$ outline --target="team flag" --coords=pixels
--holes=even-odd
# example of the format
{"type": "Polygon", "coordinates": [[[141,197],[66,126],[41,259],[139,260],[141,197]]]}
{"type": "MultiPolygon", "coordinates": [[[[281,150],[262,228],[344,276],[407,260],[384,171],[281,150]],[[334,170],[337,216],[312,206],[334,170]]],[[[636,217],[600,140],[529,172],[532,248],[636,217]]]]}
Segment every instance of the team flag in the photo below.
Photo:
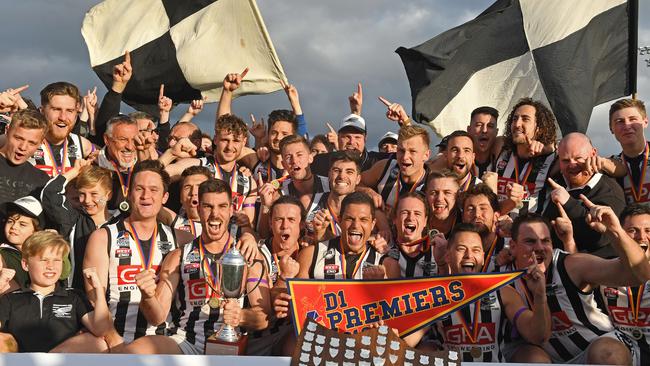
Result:
{"type": "MultiPolygon", "coordinates": [[[[441,34],[415,47],[408,49],[401,47],[396,50],[403,62],[411,89],[414,120],[429,124],[441,137],[467,126],[473,109],[480,106],[493,106],[505,117],[519,98],[528,97],[542,101],[553,110],[563,134],[574,131],[585,132],[594,106],[636,92],[636,44],[638,0],[498,0],[475,19],[441,34]]],[[[500,118],[499,127],[503,128],[504,118],[500,118]]]]}
{"type": "Polygon", "coordinates": [[[281,89],[280,80],[287,80],[260,13],[254,0],[107,0],[95,6],[86,14],[81,31],[88,47],[91,66],[108,89],[112,83],[112,69],[115,64],[122,62],[125,51],[130,51],[133,70],[133,75],[123,95],[123,100],[138,109],[145,110],[157,105],[160,85],[165,83],[165,95],[178,103],[206,97],[208,102],[217,101],[221,93],[222,81],[227,73],[242,72],[247,66],[250,71],[234,96],[267,93],[281,89]]]}
{"type": "Polygon", "coordinates": [[[381,320],[388,326],[399,331],[400,336],[407,335],[431,323],[440,318],[473,302],[522,276],[524,272],[514,272],[471,274],[437,277],[385,280],[314,280],[292,279],[288,280],[288,287],[291,298],[291,309],[296,334],[300,333],[304,321],[308,317],[330,329],[337,329],[342,332],[356,333],[381,320]]]}

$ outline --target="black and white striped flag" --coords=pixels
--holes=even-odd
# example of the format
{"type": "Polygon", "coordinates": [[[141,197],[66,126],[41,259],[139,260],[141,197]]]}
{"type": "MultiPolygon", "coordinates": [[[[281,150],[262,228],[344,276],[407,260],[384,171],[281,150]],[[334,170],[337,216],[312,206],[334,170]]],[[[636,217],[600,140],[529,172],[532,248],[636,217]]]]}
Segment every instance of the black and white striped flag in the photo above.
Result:
{"type": "MultiPolygon", "coordinates": [[[[401,47],[396,51],[403,61],[410,84],[413,102],[413,116],[416,121],[429,124],[438,134],[444,136],[458,129],[465,129],[469,122],[471,110],[484,105],[495,107],[505,117],[520,97],[530,97],[545,102],[553,110],[563,134],[574,131],[585,132],[594,106],[634,92],[636,75],[636,12],[639,0],[498,0],[475,19],[443,33],[420,45],[410,49],[401,47]]],[[[502,131],[504,120],[498,121],[502,131]]]]}
{"type": "Polygon", "coordinates": [[[133,75],[123,95],[123,100],[136,108],[146,110],[153,105],[157,105],[160,84],[165,84],[165,94],[175,102],[185,102],[206,97],[208,102],[219,100],[223,78],[227,73],[240,72],[249,66],[250,71],[235,95],[258,94],[267,93],[281,89],[280,80],[287,80],[255,1],[249,0],[106,0],[92,8],[86,15],[82,27],[82,34],[88,47],[92,67],[108,89],[112,83],[112,69],[115,64],[122,62],[125,51],[130,50],[133,75]]]}

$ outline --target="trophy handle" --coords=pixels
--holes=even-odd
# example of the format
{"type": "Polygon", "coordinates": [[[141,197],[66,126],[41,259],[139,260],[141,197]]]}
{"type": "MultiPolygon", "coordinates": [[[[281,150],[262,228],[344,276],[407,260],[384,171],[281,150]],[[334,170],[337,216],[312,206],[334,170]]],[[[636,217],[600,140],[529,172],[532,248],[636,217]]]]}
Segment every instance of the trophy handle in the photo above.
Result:
{"type": "Polygon", "coordinates": [[[242,296],[246,296],[256,290],[260,284],[264,277],[266,273],[266,268],[264,264],[264,261],[260,259],[255,259],[251,265],[248,267],[253,267],[254,265],[259,263],[260,264],[262,268],[262,272],[255,285],[251,290],[243,293],[242,296]]]}

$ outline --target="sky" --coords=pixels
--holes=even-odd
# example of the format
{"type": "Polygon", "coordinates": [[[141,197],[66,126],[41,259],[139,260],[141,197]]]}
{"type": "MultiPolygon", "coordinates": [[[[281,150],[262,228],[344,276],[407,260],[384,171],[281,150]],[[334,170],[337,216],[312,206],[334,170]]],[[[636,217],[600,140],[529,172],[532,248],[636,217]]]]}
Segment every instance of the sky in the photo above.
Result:
{"type": "MultiPolygon", "coordinates": [[[[494,1],[487,0],[406,0],[397,2],[386,0],[256,0],[289,81],[297,87],[311,136],[328,131],[324,123],[330,121],[335,128],[349,110],[347,97],[356,90],[357,83],[362,82],[364,95],[363,115],[368,125],[368,149],[376,149],[376,142],[388,130],[397,131],[397,126],[385,118],[385,107],[377,99],[378,95],[402,104],[410,114],[411,96],[407,78],[399,56],[394,52],[399,46],[413,47],[447,30],[474,18],[494,1]]],[[[0,35],[0,69],[2,73],[0,89],[30,84],[24,95],[38,101],[38,93],[47,83],[63,80],[75,83],[83,91],[98,85],[100,99],[106,90],[90,67],[87,49],[80,32],[84,15],[99,0],[20,0],[3,4],[3,20],[0,35]]],[[[271,110],[290,107],[283,90],[271,94],[237,98],[233,104],[233,112],[248,119],[252,112],[257,118],[267,116],[271,110]]],[[[607,111],[610,103],[595,107],[587,133],[603,156],[617,153],[620,148],[607,128],[607,111]]],[[[638,57],[638,98],[650,101],[650,67],[646,67],[650,55],[638,57]]],[[[211,133],[216,104],[210,104],[195,120],[203,130],[211,133]]],[[[639,18],[639,46],[650,46],[650,16],[639,18]]],[[[186,109],[187,105],[180,105],[172,111],[172,121],[177,120],[186,109]]],[[[640,14],[650,14],[650,0],[640,0],[640,14]]],[[[131,109],[124,104],[123,113],[131,109]]]]}

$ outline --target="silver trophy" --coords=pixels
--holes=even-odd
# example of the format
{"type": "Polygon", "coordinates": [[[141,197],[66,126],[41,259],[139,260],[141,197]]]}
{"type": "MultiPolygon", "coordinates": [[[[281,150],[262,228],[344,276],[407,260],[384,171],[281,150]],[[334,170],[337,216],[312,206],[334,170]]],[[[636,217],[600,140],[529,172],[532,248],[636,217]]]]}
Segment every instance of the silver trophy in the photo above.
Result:
{"type": "MultiPolygon", "coordinates": [[[[220,275],[220,286],[223,298],[228,299],[238,299],[244,295],[245,291],[246,280],[248,277],[248,264],[243,256],[234,245],[222,258],[218,266],[220,275]]],[[[239,340],[240,334],[234,327],[224,324],[215,334],[215,338],[224,342],[235,343],[239,340]]]]}

